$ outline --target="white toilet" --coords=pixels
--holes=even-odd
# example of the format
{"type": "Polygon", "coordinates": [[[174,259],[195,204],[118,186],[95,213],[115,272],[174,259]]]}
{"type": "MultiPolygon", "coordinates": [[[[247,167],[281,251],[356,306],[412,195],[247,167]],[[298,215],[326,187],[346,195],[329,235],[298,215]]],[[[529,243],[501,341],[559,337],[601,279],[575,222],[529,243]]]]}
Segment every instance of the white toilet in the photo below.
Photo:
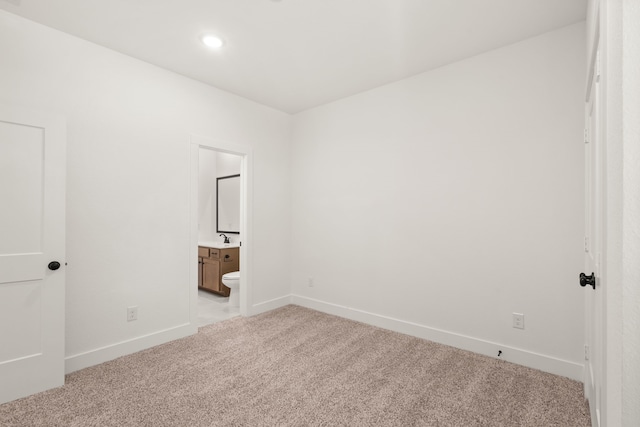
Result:
{"type": "Polygon", "coordinates": [[[239,293],[240,273],[239,271],[236,271],[227,273],[222,276],[222,283],[230,289],[229,304],[232,307],[239,307],[239,293]]]}

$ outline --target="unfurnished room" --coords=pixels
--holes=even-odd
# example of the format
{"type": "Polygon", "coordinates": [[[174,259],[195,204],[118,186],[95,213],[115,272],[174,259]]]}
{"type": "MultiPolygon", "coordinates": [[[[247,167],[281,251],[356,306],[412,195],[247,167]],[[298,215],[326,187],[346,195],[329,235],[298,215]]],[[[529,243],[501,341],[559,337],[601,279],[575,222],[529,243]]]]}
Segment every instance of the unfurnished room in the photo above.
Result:
{"type": "Polygon", "coordinates": [[[0,426],[490,426],[637,427],[640,421],[640,91],[640,1],[625,0],[0,0],[0,426]]]}

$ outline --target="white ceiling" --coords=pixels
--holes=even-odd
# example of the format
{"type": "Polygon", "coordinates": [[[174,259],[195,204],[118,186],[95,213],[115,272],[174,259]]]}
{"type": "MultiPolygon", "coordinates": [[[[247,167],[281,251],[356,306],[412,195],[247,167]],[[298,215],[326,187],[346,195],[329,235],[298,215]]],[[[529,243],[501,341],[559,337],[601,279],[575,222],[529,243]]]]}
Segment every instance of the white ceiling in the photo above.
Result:
{"type": "Polygon", "coordinates": [[[0,8],[241,96],[289,113],[294,113],[351,95],[564,26],[585,20],[587,0],[0,0],[0,8]],[[200,42],[201,34],[213,32],[226,40],[226,45],[217,53],[207,49],[200,42]]]}

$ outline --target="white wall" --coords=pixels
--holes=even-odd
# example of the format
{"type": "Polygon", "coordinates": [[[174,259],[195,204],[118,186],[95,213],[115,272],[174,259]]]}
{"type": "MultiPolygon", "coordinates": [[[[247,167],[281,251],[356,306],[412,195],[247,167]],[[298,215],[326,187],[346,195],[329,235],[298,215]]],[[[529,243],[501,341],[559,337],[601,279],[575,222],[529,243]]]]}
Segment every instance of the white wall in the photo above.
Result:
{"type": "Polygon", "coordinates": [[[216,196],[217,160],[218,153],[213,150],[201,148],[199,151],[198,198],[198,242],[209,241],[215,241],[217,236],[216,231],[216,196]]]}
{"type": "MultiPolygon", "coordinates": [[[[198,193],[199,202],[198,206],[199,230],[198,240],[203,242],[208,241],[223,241],[217,232],[216,221],[216,208],[217,202],[216,183],[218,177],[240,174],[242,157],[237,155],[201,148],[199,151],[199,180],[198,193]]],[[[240,239],[240,234],[227,234],[232,243],[237,243],[240,239]]]]}
{"type": "Polygon", "coordinates": [[[576,280],[583,266],[583,114],[585,75],[585,24],[578,24],[295,115],[294,119],[292,167],[293,208],[292,283],[296,302],[493,355],[503,348],[504,358],[582,380],[584,338],[583,291],[576,280]],[[512,329],[512,312],[525,313],[525,330],[512,329]],[[307,286],[311,276],[315,286],[307,286]]]}
{"type": "Polygon", "coordinates": [[[232,175],[240,174],[241,170],[241,162],[242,158],[240,156],[221,152],[222,153],[218,153],[216,162],[217,164],[217,177],[231,176],[232,175]]]}
{"type": "Polygon", "coordinates": [[[4,12],[0,12],[0,55],[2,66],[0,77],[0,103],[56,112],[66,116],[68,125],[67,218],[67,263],[66,352],[71,370],[100,359],[101,355],[118,355],[118,348],[135,349],[125,342],[143,341],[151,346],[156,335],[167,339],[189,321],[189,134],[252,146],[254,185],[253,215],[254,281],[253,301],[257,304],[290,294],[288,265],[290,234],[290,116],[4,12]],[[139,306],[137,322],[126,322],[126,306],[139,306]],[[267,254],[272,252],[281,255],[279,261],[267,254]]]}

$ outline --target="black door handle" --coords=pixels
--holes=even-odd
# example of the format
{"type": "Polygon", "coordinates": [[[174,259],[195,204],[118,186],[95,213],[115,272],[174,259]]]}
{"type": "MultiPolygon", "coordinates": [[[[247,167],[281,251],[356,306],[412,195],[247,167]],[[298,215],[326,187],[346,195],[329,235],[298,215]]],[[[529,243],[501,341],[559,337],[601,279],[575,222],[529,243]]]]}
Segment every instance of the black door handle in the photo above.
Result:
{"type": "Polygon", "coordinates": [[[588,276],[584,273],[580,273],[580,286],[584,287],[587,286],[592,286],[595,291],[596,285],[596,281],[595,274],[592,272],[590,276],[588,276]]]}
{"type": "Polygon", "coordinates": [[[53,271],[54,271],[60,268],[60,263],[56,261],[53,261],[48,264],[48,268],[53,271]]]}

